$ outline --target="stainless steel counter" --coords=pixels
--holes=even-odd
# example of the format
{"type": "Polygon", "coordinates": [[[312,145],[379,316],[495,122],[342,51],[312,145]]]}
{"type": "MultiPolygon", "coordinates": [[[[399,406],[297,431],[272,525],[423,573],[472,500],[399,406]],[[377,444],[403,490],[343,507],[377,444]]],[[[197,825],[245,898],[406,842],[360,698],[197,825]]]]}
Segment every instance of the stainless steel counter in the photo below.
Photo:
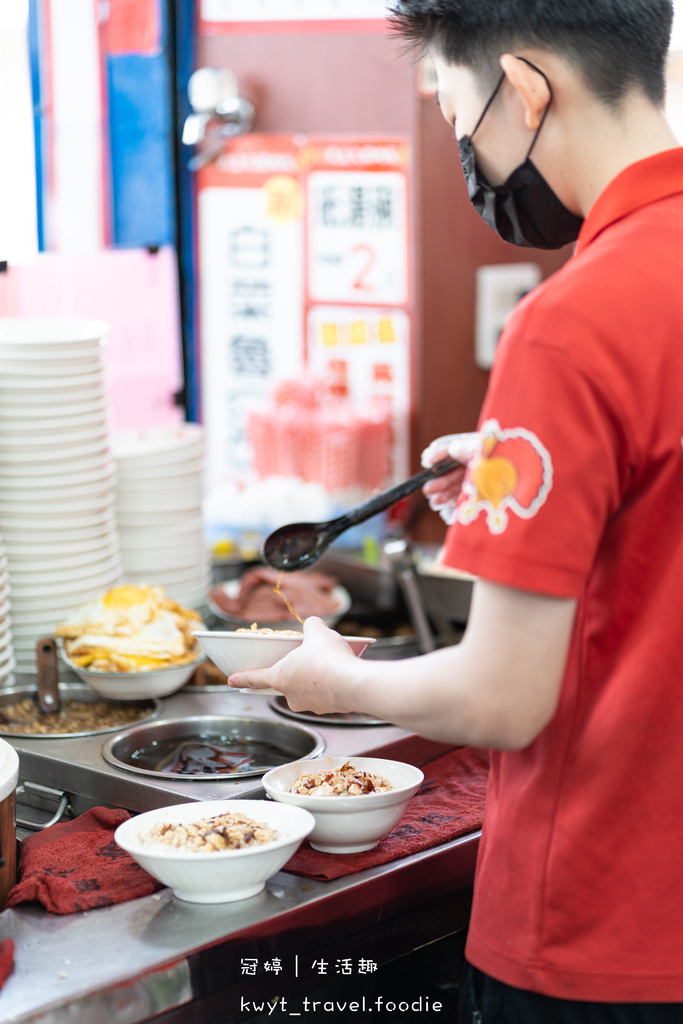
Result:
{"type": "MultiPolygon", "coordinates": [[[[326,957],[331,966],[352,957],[381,964],[462,927],[467,919],[467,892],[472,880],[478,837],[478,832],[419,854],[326,883],[279,872],[259,896],[234,904],[195,906],[174,899],[168,891],[119,905],[61,917],[32,904],[0,913],[0,939],[11,937],[16,942],[15,969],[0,993],[0,1020],[36,1024],[135,1024],[152,1018],[172,1024],[202,1020],[203,1024],[256,1020],[255,1003],[280,999],[266,1012],[277,1017],[301,1014],[305,995],[315,987],[310,972],[313,959],[326,957]],[[254,975],[244,972],[244,959],[258,966],[254,975]],[[282,969],[276,974],[271,965],[278,960],[282,969]]],[[[75,814],[97,803],[141,811],[165,804],[196,799],[263,796],[259,779],[201,782],[137,777],[106,764],[100,752],[107,735],[64,740],[12,739],[19,753],[21,778],[69,791],[75,814]]],[[[347,727],[320,726],[328,754],[351,755],[373,751],[422,765],[447,748],[420,739],[392,726],[347,727]]],[[[264,698],[236,693],[196,693],[185,691],[164,701],[163,718],[217,713],[283,719],[264,698]]]]}
{"type": "MultiPolygon", "coordinates": [[[[117,769],[106,762],[102,755],[102,748],[113,732],[75,739],[20,738],[6,737],[20,754],[20,779],[61,788],[72,794],[75,814],[95,804],[123,807],[131,811],[141,812],[163,805],[195,800],[258,797],[264,796],[259,777],[232,781],[221,776],[210,782],[169,777],[161,779],[143,777],[117,769]]],[[[188,689],[163,700],[160,718],[184,718],[209,714],[265,718],[295,725],[300,724],[312,728],[324,737],[327,755],[355,754],[405,738],[408,733],[390,725],[357,727],[339,726],[312,726],[284,717],[271,708],[267,697],[242,694],[238,691],[195,693],[188,689]]]]}

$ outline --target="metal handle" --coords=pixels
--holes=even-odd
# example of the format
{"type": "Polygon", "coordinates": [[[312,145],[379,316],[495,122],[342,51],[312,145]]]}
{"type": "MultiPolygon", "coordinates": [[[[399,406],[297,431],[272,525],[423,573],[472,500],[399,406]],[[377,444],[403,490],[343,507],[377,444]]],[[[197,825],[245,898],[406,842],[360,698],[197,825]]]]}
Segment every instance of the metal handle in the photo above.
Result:
{"type": "Polygon", "coordinates": [[[46,800],[51,800],[58,803],[58,808],[52,817],[46,822],[42,824],[18,817],[16,819],[16,825],[35,831],[41,831],[59,822],[63,817],[69,806],[69,796],[66,792],[58,790],[36,783],[26,781],[18,786],[16,791],[17,795],[34,795],[46,800]]]}
{"type": "Polygon", "coordinates": [[[58,713],[60,709],[57,650],[55,640],[51,637],[43,637],[36,642],[37,684],[37,701],[39,709],[42,713],[58,713]]]}
{"type": "Polygon", "coordinates": [[[230,69],[203,67],[194,72],[188,81],[188,95],[193,111],[185,120],[182,133],[182,143],[188,146],[196,146],[205,141],[214,143],[196,154],[188,161],[188,168],[192,171],[198,170],[220,156],[227,140],[251,131],[255,117],[255,109],[251,101],[239,95],[236,77],[230,69]]]}
{"type": "Polygon", "coordinates": [[[411,619],[415,628],[421,653],[427,653],[434,650],[439,646],[456,644],[460,638],[452,629],[438,602],[434,601],[422,581],[416,567],[413,549],[408,542],[399,537],[385,542],[384,551],[391,561],[395,578],[402,592],[411,619]],[[430,626],[430,618],[438,633],[434,635],[430,626]]]}

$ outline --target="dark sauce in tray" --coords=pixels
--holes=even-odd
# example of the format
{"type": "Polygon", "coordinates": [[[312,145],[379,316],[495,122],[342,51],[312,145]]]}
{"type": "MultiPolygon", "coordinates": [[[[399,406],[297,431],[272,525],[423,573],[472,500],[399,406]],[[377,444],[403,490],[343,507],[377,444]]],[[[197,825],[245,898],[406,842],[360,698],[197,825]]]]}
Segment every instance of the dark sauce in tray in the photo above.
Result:
{"type": "Polygon", "coordinates": [[[264,771],[288,762],[292,759],[292,755],[278,747],[260,741],[240,738],[236,741],[224,736],[204,735],[192,735],[165,740],[155,741],[135,750],[129,758],[129,763],[139,768],[171,775],[229,775],[237,772],[252,771],[264,771]]]}

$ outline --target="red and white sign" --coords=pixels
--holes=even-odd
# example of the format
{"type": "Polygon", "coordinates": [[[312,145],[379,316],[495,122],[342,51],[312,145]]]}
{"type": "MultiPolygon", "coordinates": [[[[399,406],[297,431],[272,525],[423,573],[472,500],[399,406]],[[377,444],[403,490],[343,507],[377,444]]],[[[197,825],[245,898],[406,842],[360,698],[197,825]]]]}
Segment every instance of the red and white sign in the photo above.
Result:
{"type": "Polygon", "coordinates": [[[201,387],[202,418],[206,429],[208,481],[209,490],[227,478],[240,479],[249,474],[250,454],[246,433],[249,410],[266,401],[275,383],[300,371],[304,356],[303,333],[303,209],[297,149],[290,137],[249,135],[239,139],[216,163],[201,170],[198,177],[198,246],[200,291],[201,387]]]}
{"type": "Polygon", "coordinates": [[[220,158],[198,173],[198,213],[202,413],[206,431],[210,487],[250,475],[250,452],[246,429],[250,410],[267,400],[277,383],[297,376],[306,365],[338,381],[340,393],[361,404],[376,400],[391,414],[394,425],[394,474],[403,475],[408,465],[407,429],[410,407],[410,279],[409,146],[404,138],[251,135],[236,138],[220,158]]]}
{"type": "Polygon", "coordinates": [[[408,273],[406,176],[400,171],[378,172],[351,169],[336,171],[313,172],[308,179],[308,292],[311,301],[404,305],[408,300],[408,273]]]}

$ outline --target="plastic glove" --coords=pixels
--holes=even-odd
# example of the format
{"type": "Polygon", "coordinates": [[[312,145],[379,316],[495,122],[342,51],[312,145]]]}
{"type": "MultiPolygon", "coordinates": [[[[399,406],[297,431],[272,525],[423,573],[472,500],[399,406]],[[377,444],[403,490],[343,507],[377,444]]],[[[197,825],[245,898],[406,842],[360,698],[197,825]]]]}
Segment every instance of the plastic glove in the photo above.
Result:
{"type": "MultiPolygon", "coordinates": [[[[452,525],[456,517],[456,506],[464,473],[464,469],[457,469],[450,473],[428,482],[423,488],[423,492],[428,499],[430,507],[439,513],[441,517],[448,525],[452,525]]],[[[463,463],[467,463],[480,446],[480,438],[477,432],[444,435],[435,440],[422,452],[421,461],[423,467],[428,468],[448,455],[463,463]]]]}

